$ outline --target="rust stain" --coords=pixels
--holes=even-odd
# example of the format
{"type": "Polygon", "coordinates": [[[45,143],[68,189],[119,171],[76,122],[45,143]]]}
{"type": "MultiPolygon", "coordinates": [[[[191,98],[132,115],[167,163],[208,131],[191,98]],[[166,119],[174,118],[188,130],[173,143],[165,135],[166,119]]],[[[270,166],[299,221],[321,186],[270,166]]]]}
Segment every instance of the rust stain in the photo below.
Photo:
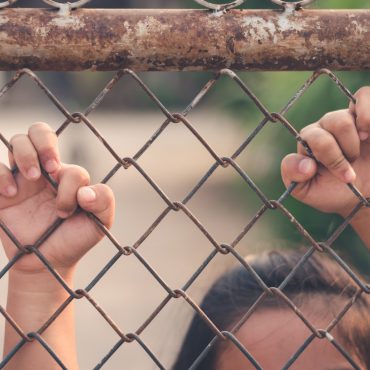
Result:
{"type": "Polygon", "coordinates": [[[128,67],[138,70],[205,70],[227,68],[238,70],[310,70],[325,66],[332,69],[348,70],[353,69],[370,69],[370,10],[346,11],[304,10],[292,12],[244,10],[232,10],[220,15],[198,10],[112,10],[78,9],[65,16],[50,10],[22,9],[4,9],[0,15],[0,68],[5,70],[27,67],[37,70],[114,70],[128,67]]]}

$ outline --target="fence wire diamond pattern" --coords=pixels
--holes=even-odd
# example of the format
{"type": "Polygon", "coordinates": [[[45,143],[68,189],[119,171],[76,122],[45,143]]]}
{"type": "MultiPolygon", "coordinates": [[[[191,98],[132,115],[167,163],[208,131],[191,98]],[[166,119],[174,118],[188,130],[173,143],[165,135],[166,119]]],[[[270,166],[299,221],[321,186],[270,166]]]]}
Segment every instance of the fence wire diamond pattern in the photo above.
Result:
{"type": "MultiPolygon", "coordinates": [[[[17,72],[13,77],[0,91],[0,98],[7,94],[22,77],[30,78],[46,95],[54,106],[64,115],[65,120],[56,131],[59,137],[73,124],[85,125],[100,143],[96,145],[103,145],[117,163],[100,182],[107,183],[120,170],[132,167],[143,177],[163,201],[164,209],[133,245],[125,247],[93,214],[88,214],[115,247],[117,252],[85,288],[71,289],[42,253],[42,244],[64,221],[58,218],[33,245],[22,245],[6,224],[0,220],[0,227],[14,243],[19,252],[0,272],[0,279],[4,277],[14,264],[25,255],[32,253],[43,263],[50,273],[50,278],[58,281],[70,296],[36,332],[26,333],[0,305],[0,312],[19,335],[21,340],[5,357],[0,364],[0,368],[4,367],[27,342],[38,341],[62,369],[67,369],[58,356],[42,337],[43,332],[50,326],[73,300],[86,299],[98,312],[117,335],[118,339],[116,343],[93,369],[101,369],[122,345],[136,341],[159,369],[165,369],[160,360],[142,340],[140,336],[172,299],[183,299],[214,333],[214,338],[192,365],[190,369],[196,369],[202,360],[218,341],[228,341],[234,345],[256,369],[262,369],[252,355],[235,336],[241,326],[268,296],[277,296],[290,309],[295,313],[311,333],[307,339],[285,365],[285,369],[289,368],[299,357],[315,338],[329,341],[354,369],[361,369],[357,363],[331,333],[333,329],[361,295],[370,293],[370,288],[338,255],[331,246],[343,231],[357,212],[363,207],[369,207],[369,201],[352,185],[348,185],[348,191],[352,191],[358,198],[358,204],[343,222],[325,242],[316,241],[284,205],[284,201],[297,185],[293,182],[278,200],[270,200],[259,188],[237,162],[238,158],[258,134],[269,124],[280,125],[290,133],[297,141],[302,143],[311,157],[312,153],[292,124],[284,116],[315,82],[318,78],[329,77],[349,101],[355,102],[355,98],[351,93],[332,72],[326,69],[316,71],[278,113],[270,112],[238,75],[227,69],[222,70],[215,74],[196,95],[189,105],[180,113],[170,112],[135,72],[127,69],[118,71],[83,113],[68,111],[46,86],[39,77],[29,70],[24,69],[17,72]],[[102,102],[107,95],[122,78],[131,78],[140,86],[163,114],[163,122],[133,157],[123,157],[112,148],[107,140],[102,136],[88,117],[102,102]],[[264,117],[246,138],[240,147],[228,157],[220,157],[203,136],[192,125],[187,116],[216,85],[221,76],[231,79],[255,105],[264,117]],[[217,327],[187,292],[189,288],[217,255],[230,255],[254,277],[262,292],[258,299],[232,330],[228,331],[217,327]],[[167,295],[163,300],[135,332],[127,333],[115,323],[103,307],[98,304],[91,291],[118,260],[131,255],[135,257],[161,286],[167,295]],[[219,243],[186,205],[219,167],[224,168],[232,168],[241,178],[247,187],[261,199],[262,206],[249,222],[229,244],[219,243]],[[169,125],[183,125],[204,148],[215,162],[181,201],[173,201],[138,163],[138,160],[164,132],[169,125]],[[352,297],[337,315],[335,319],[324,329],[316,328],[284,293],[284,289],[296,272],[314,253],[328,253],[352,279],[357,287],[352,297]],[[171,212],[182,212],[207,239],[213,247],[212,251],[182,287],[174,288],[168,285],[140,253],[140,246],[153,231],[171,212]],[[264,214],[276,210],[283,216],[288,218],[298,231],[307,241],[308,247],[306,253],[278,287],[269,287],[265,283],[236,249],[238,244],[264,214]]],[[[8,149],[13,150],[5,137],[0,133],[0,139],[8,149]]],[[[43,169],[43,174],[56,190],[57,185],[43,169]]],[[[83,212],[80,208],[75,212],[83,212]]]]}
{"type": "MultiPolygon", "coordinates": [[[[207,9],[218,11],[222,11],[231,9],[236,8],[244,4],[247,0],[236,0],[225,2],[227,3],[219,4],[210,1],[202,0],[192,0],[196,3],[207,9]]],[[[63,2],[52,0],[42,0],[40,1],[54,8],[58,9],[62,12],[68,12],[71,10],[83,7],[91,2],[91,0],[80,0],[69,2],[63,2]]],[[[312,3],[317,0],[303,0],[291,2],[287,1],[279,0],[269,0],[273,3],[286,8],[292,7],[296,9],[299,9],[312,3]]],[[[18,0],[8,0],[0,2],[0,8],[5,8],[17,3],[18,0]]]]}

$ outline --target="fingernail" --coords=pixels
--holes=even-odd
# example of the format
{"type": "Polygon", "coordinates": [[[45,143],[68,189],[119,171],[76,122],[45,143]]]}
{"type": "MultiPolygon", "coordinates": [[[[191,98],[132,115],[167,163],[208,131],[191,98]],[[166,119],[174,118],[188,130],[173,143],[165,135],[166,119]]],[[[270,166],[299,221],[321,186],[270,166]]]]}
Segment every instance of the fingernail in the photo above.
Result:
{"type": "Polygon", "coordinates": [[[39,169],[36,167],[32,167],[28,170],[27,175],[29,179],[37,179],[39,178],[41,174],[39,169]]]}
{"type": "Polygon", "coordinates": [[[56,171],[58,168],[59,167],[57,162],[56,161],[56,160],[51,159],[53,160],[49,160],[45,163],[45,167],[46,171],[50,173],[56,171]]]}
{"type": "Polygon", "coordinates": [[[17,192],[17,188],[14,186],[11,185],[6,188],[6,192],[8,196],[15,196],[17,192]]]}
{"type": "Polygon", "coordinates": [[[359,132],[359,137],[361,141],[367,140],[369,136],[369,133],[362,131],[359,132]]]}
{"type": "Polygon", "coordinates": [[[353,169],[351,168],[347,170],[344,175],[344,180],[348,183],[354,182],[354,181],[356,177],[356,175],[353,169]]]}
{"type": "Polygon", "coordinates": [[[312,160],[308,158],[301,160],[298,166],[299,171],[303,174],[309,174],[311,173],[313,169],[313,165],[314,165],[312,160]]]}
{"type": "Polygon", "coordinates": [[[89,187],[82,187],[84,188],[80,188],[79,193],[80,191],[80,196],[86,201],[91,202],[96,200],[96,194],[94,190],[89,187]]]}
{"type": "Polygon", "coordinates": [[[68,212],[62,211],[58,211],[57,213],[58,217],[65,219],[66,218],[70,215],[68,212]]]}

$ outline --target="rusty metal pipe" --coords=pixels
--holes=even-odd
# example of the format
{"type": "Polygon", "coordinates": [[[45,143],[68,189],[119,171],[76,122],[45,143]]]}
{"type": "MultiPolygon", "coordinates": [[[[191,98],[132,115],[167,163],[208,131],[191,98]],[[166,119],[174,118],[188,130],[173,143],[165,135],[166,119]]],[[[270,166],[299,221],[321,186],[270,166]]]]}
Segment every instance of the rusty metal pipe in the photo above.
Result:
{"type": "Polygon", "coordinates": [[[78,9],[66,14],[44,9],[2,9],[0,13],[0,70],[14,70],[26,67],[36,70],[75,71],[82,70],[115,70],[128,67],[137,71],[215,70],[227,67],[236,70],[312,70],[322,67],[338,70],[370,70],[370,10],[303,10],[295,11],[249,10],[230,10],[225,13],[202,10],[118,10],[78,9]]]}

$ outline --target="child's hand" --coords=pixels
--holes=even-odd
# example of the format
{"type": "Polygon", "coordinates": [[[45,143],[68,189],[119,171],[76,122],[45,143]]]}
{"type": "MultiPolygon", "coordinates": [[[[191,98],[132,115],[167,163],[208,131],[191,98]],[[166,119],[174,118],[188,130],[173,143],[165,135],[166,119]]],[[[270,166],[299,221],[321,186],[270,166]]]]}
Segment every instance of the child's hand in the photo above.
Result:
{"type": "Polygon", "coordinates": [[[370,87],[363,87],[356,94],[356,105],[351,103],[348,110],[340,110],[326,114],[317,122],[307,126],[300,133],[311,149],[315,157],[320,163],[317,163],[309,157],[301,144],[298,145],[297,153],[286,156],[282,162],[281,167],[283,182],[287,186],[293,181],[299,183],[292,194],[299,200],[321,211],[336,213],[346,216],[355,206],[359,201],[346,184],[353,183],[365,197],[370,197],[370,141],[369,137],[370,127],[370,87]]]}
{"type": "MultiPolygon", "coordinates": [[[[30,127],[27,135],[17,135],[12,138],[13,154],[9,154],[10,167],[17,165],[19,172],[14,176],[5,164],[0,163],[0,219],[23,245],[32,245],[58,217],[64,218],[71,216],[39,247],[42,254],[59,270],[72,268],[82,256],[102,238],[103,234],[91,220],[82,211],[72,215],[78,205],[85,210],[94,213],[106,227],[111,228],[114,216],[114,195],[108,186],[101,184],[89,186],[89,175],[85,169],[77,166],[64,164],[60,162],[56,136],[49,126],[43,123],[37,123],[30,127]],[[41,174],[40,169],[40,162],[43,167],[59,184],[57,193],[41,174]]],[[[14,265],[13,270],[30,273],[44,271],[45,267],[34,254],[24,256],[14,265]]],[[[0,236],[7,256],[9,260],[17,254],[18,250],[10,239],[1,231],[0,236]]]]}

